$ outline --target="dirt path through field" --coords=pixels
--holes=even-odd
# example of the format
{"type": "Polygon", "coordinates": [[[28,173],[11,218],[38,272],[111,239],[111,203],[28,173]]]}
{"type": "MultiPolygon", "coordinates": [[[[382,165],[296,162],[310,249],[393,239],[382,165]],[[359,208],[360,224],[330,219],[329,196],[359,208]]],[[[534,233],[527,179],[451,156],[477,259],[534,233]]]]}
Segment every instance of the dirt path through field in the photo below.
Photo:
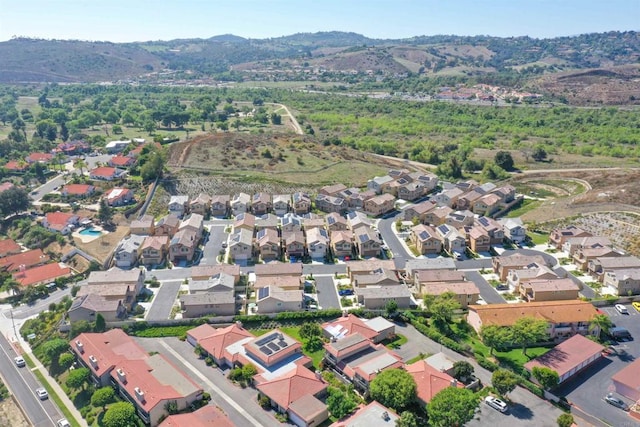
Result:
{"type": "Polygon", "coordinates": [[[294,129],[295,132],[300,135],[303,135],[304,133],[302,129],[294,115],[292,114],[286,105],[277,103],[267,103],[267,104],[276,106],[280,107],[274,112],[280,111],[282,108],[285,112],[284,116],[288,116],[291,125],[294,129]]]}

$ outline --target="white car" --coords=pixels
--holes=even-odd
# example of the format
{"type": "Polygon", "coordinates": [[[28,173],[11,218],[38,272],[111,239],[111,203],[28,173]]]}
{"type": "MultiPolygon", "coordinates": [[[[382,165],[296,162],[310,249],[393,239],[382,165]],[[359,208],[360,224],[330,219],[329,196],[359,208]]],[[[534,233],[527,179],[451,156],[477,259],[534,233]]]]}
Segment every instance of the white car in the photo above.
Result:
{"type": "Polygon", "coordinates": [[[16,366],[21,368],[26,366],[26,363],[23,357],[19,356],[18,356],[14,358],[14,359],[16,366]]]}
{"type": "Polygon", "coordinates": [[[491,396],[487,396],[485,399],[485,403],[492,407],[493,408],[503,413],[507,411],[508,408],[506,403],[503,401],[495,397],[491,396]]]}
{"type": "Polygon", "coordinates": [[[44,400],[48,399],[48,392],[43,388],[37,388],[35,392],[36,394],[40,400],[44,400]]]}
{"type": "Polygon", "coordinates": [[[64,418],[57,421],[57,426],[60,427],[71,427],[71,425],[67,419],[65,418],[64,418]]]}
{"type": "Polygon", "coordinates": [[[617,304],[614,306],[617,311],[621,314],[629,314],[628,310],[625,305],[619,304],[617,304]]]}

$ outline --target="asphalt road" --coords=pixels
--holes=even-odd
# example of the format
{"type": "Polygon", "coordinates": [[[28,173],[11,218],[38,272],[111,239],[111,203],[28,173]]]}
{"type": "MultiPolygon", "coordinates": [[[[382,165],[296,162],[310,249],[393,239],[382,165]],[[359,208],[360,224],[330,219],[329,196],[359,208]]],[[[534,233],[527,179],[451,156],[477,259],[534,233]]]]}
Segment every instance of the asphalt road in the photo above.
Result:
{"type": "MultiPolygon", "coordinates": [[[[59,289],[53,292],[45,299],[38,299],[34,304],[30,305],[24,304],[12,310],[14,318],[19,319],[26,319],[48,309],[49,305],[52,303],[59,303],[65,296],[70,295],[71,285],[65,289],[59,289]]],[[[5,310],[1,313],[7,318],[10,318],[11,310],[5,310]]]]}
{"type": "Polygon", "coordinates": [[[30,421],[34,427],[49,427],[53,425],[62,417],[52,400],[49,399],[42,401],[35,395],[35,389],[42,387],[28,367],[18,368],[15,364],[13,359],[17,354],[4,335],[0,334],[0,371],[9,388],[19,402],[30,421]]]}
{"type": "Polygon", "coordinates": [[[474,282],[480,291],[480,294],[486,303],[491,304],[502,303],[506,303],[503,297],[482,277],[478,271],[466,271],[465,274],[467,280],[474,282]]]}
{"type": "Polygon", "coordinates": [[[396,267],[403,269],[407,260],[414,258],[413,254],[409,252],[398,238],[398,237],[393,231],[392,227],[397,218],[403,214],[399,212],[392,217],[378,220],[378,231],[382,236],[385,243],[393,254],[396,267]]]}
{"type": "Polygon", "coordinates": [[[336,288],[332,276],[318,275],[314,276],[316,283],[316,290],[318,298],[318,302],[319,306],[323,309],[336,308],[340,308],[339,300],[336,288]]]}
{"type": "Polygon", "coordinates": [[[572,274],[567,271],[564,267],[558,266],[552,270],[560,277],[565,277],[570,279],[581,289],[580,292],[581,295],[587,298],[592,299],[596,298],[596,292],[592,288],[585,284],[572,274]]]}
{"type": "Polygon", "coordinates": [[[227,225],[228,224],[212,222],[214,223],[207,223],[210,231],[208,240],[204,247],[202,259],[200,261],[199,265],[214,265],[219,264],[218,257],[222,249],[222,243],[227,241],[228,234],[224,232],[227,225]]]}
{"type": "Polygon", "coordinates": [[[164,320],[168,319],[184,278],[186,277],[183,269],[177,269],[175,268],[170,271],[178,270],[182,272],[182,278],[167,281],[163,281],[145,318],[147,320],[164,320]]]}

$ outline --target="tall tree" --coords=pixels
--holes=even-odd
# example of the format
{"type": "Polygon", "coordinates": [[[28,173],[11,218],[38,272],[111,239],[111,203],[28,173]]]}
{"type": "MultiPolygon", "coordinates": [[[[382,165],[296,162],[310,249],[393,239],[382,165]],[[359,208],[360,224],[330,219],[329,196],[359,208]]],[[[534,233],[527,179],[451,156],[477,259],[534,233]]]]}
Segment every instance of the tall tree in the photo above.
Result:
{"type": "Polygon", "coordinates": [[[478,398],[473,392],[467,389],[454,387],[447,387],[436,394],[427,406],[427,410],[429,417],[429,425],[435,427],[458,427],[463,425],[473,419],[478,403],[478,398]]]}
{"type": "Polygon", "coordinates": [[[303,324],[300,328],[299,333],[300,336],[303,340],[308,339],[314,336],[318,336],[318,337],[322,336],[322,329],[318,323],[308,322],[303,324]]]}
{"type": "Polygon", "coordinates": [[[499,369],[494,371],[492,375],[492,385],[494,388],[500,395],[505,396],[512,391],[513,391],[518,384],[519,380],[517,376],[512,372],[508,370],[504,369],[499,369]]]}
{"type": "Polygon", "coordinates": [[[106,324],[104,316],[100,313],[99,312],[96,316],[94,330],[96,332],[104,332],[106,329],[106,324]]]}
{"type": "Polygon", "coordinates": [[[84,388],[89,380],[91,374],[88,368],[81,367],[83,368],[78,368],[70,371],[65,383],[68,388],[75,389],[84,388]]]}
{"type": "Polygon", "coordinates": [[[114,390],[111,386],[108,386],[97,389],[92,395],[91,398],[91,404],[95,407],[102,407],[103,413],[106,409],[106,405],[107,405],[115,401],[115,395],[114,390]]]}
{"type": "Polygon", "coordinates": [[[602,314],[596,314],[592,319],[588,328],[592,331],[597,328],[598,330],[598,338],[600,338],[604,335],[608,334],[613,324],[609,316],[602,314]]]}
{"type": "Polygon", "coordinates": [[[328,395],[326,400],[327,408],[330,414],[336,419],[340,419],[349,414],[358,406],[355,400],[338,388],[330,387],[327,389],[328,395]]]}
{"type": "Polygon", "coordinates": [[[135,407],[130,402],[118,402],[111,405],[107,410],[103,418],[103,425],[106,427],[126,427],[138,425],[137,420],[135,407]]]}
{"type": "Polygon", "coordinates": [[[111,223],[113,216],[112,208],[108,205],[105,199],[101,199],[100,202],[99,206],[98,217],[101,223],[105,225],[107,225],[111,223]]]}
{"type": "Polygon", "coordinates": [[[511,341],[510,332],[508,328],[495,325],[488,325],[482,327],[480,331],[480,336],[484,344],[490,348],[490,354],[491,356],[496,348],[503,348],[507,346],[511,341]]]}
{"type": "Polygon", "coordinates": [[[543,388],[549,390],[555,388],[559,383],[559,374],[554,370],[547,367],[541,367],[537,366],[532,369],[532,374],[534,377],[543,388]]]}
{"type": "Polygon", "coordinates": [[[417,392],[417,386],[413,377],[409,373],[404,370],[398,369],[388,369],[378,374],[370,384],[369,391],[371,398],[379,402],[383,405],[393,409],[398,412],[405,409],[416,400],[417,392]]]}
{"type": "Polygon", "coordinates": [[[455,295],[451,292],[446,292],[437,296],[425,296],[425,304],[428,310],[431,314],[431,318],[440,329],[446,328],[451,321],[456,310],[461,308],[460,304],[457,300],[455,295]]]}
{"type": "Polygon", "coordinates": [[[456,361],[453,365],[453,377],[457,379],[464,382],[473,375],[474,371],[473,366],[469,362],[462,360],[456,361]]]}
{"type": "Polygon", "coordinates": [[[510,152],[506,151],[498,151],[494,157],[494,161],[496,165],[503,169],[507,171],[512,171],[514,168],[514,162],[510,152]]]}
{"type": "Polygon", "coordinates": [[[526,356],[526,349],[530,346],[548,339],[548,321],[536,319],[532,317],[522,317],[517,320],[514,325],[510,327],[511,340],[514,344],[522,347],[523,353],[526,356]]]}
{"type": "Polygon", "coordinates": [[[400,414],[400,418],[396,420],[396,422],[395,427],[418,427],[418,420],[414,413],[413,413],[409,411],[405,411],[400,414]]]}

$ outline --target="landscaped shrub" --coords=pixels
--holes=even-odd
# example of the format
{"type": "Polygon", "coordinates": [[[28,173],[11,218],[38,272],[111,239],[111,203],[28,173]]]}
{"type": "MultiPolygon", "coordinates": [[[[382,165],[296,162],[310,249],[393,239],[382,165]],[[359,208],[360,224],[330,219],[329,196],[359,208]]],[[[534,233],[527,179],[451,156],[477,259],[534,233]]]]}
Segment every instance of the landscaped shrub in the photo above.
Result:
{"type": "Polygon", "coordinates": [[[268,409],[270,406],[270,400],[267,396],[260,394],[258,398],[258,402],[260,406],[264,409],[268,409]]]}
{"type": "Polygon", "coordinates": [[[475,357],[479,365],[484,368],[490,371],[494,371],[500,368],[499,367],[499,366],[491,361],[484,357],[479,355],[476,352],[475,357]]]}

